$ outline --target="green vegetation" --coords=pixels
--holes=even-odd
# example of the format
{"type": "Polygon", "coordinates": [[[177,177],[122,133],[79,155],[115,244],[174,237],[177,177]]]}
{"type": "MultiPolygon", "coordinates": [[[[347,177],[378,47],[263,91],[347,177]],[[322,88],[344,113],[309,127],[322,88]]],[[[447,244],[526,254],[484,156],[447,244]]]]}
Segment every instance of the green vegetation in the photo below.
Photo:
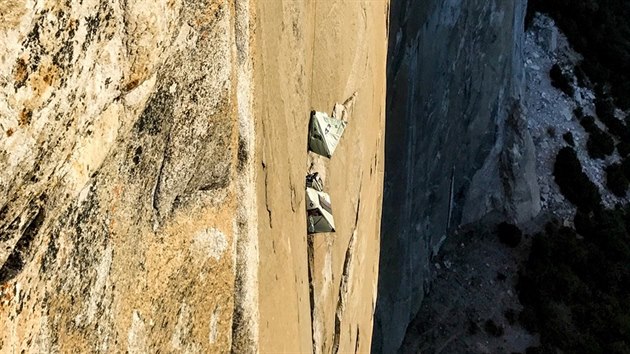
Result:
{"type": "Polygon", "coordinates": [[[504,316],[510,325],[514,325],[516,323],[518,314],[516,310],[512,309],[508,309],[504,312],[504,316]]]}
{"type": "Polygon", "coordinates": [[[580,112],[576,112],[576,116],[580,118],[580,123],[585,130],[589,135],[587,142],[587,150],[590,157],[595,158],[602,159],[610,155],[614,152],[615,146],[614,140],[605,132],[598,127],[595,122],[595,118],[591,116],[581,116],[580,112]]]}
{"type": "Polygon", "coordinates": [[[581,64],[579,64],[574,67],[574,73],[577,80],[577,84],[581,87],[592,88],[592,87],[591,83],[583,69],[581,64]]]}
{"type": "Polygon", "coordinates": [[[628,156],[630,153],[630,143],[625,141],[620,141],[622,142],[618,143],[616,147],[618,152],[622,158],[628,156]]]}
{"type": "MultiPolygon", "coordinates": [[[[563,227],[556,223],[547,224],[544,231],[534,236],[529,257],[519,273],[517,289],[524,310],[517,316],[520,322],[528,331],[540,333],[541,346],[527,349],[527,353],[568,353],[587,354],[630,353],[630,206],[606,209],[601,206],[597,189],[583,173],[574,151],[566,146],[557,155],[554,173],[556,180],[564,196],[579,207],[574,220],[575,228],[563,227]],[[585,195],[581,198],[576,194],[582,190],[585,195]],[[569,180],[573,174],[575,181],[569,180]]],[[[630,159],[626,158],[621,164],[615,164],[607,168],[607,186],[617,195],[625,194],[629,183],[630,159]]]]}
{"type": "Polygon", "coordinates": [[[600,207],[601,199],[599,191],[582,170],[581,164],[574,150],[569,147],[564,147],[559,151],[554,164],[554,178],[564,196],[571,202],[580,208],[586,210],[592,210],[600,207]]]}
{"type": "Polygon", "coordinates": [[[563,72],[563,71],[558,64],[554,64],[551,69],[549,74],[550,76],[552,86],[559,89],[563,92],[570,97],[573,97],[574,93],[574,89],[571,85],[571,79],[569,75],[563,72]]]}
{"type": "Polygon", "coordinates": [[[531,22],[535,11],[549,14],[567,36],[573,47],[585,57],[580,69],[599,87],[610,87],[610,93],[614,98],[616,105],[624,109],[630,108],[630,20],[630,2],[626,0],[529,0],[527,23],[531,22]]]}
{"type": "Polygon", "coordinates": [[[580,119],[584,118],[584,113],[582,107],[579,107],[579,106],[575,108],[573,112],[575,116],[578,120],[582,120],[580,119]]]}
{"type": "Polygon", "coordinates": [[[629,180],[630,178],[630,157],[626,157],[622,162],[622,169],[625,175],[629,180]]]}
{"type": "Polygon", "coordinates": [[[474,321],[470,319],[468,319],[467,332],[470,335],[476,335],[478,332],[479,334],[480,329],[479,325],[474,321]]]}
{"type": "Polygon", "coordinates": [[[615,108],[612,100],[603,98],[599,94],[599,97],[595,100],[596,112],[598,117],[606,126],[609,132],[624,141],[630,141],[630,129],[620,120],[615,117],[615,108]]]}
{"type": "Polygon", "coordinates": [[[580,120],[580,123],[587,133],[591,133],[597,129],[599,129],[595,123],[595,121],[594,117],[590,116],[579,116],[580,120]]]}
{"type": "Polygon", "coordinates": [[[615,195],[619,197],[625,197],[628,187],[630,183],[628,179],[625,174],[621,164],[612,164],[605,169],[606,173],[606,184],[608,189],[615,195]]]}
{"type": "Polygon", "coordinates": [[[535,236],[529,258],[520,275],[518,286],[519,298],[525,307],[519,318],[525,328],[540,333],[542,346],[538,349],[540,353],[555,353],[555,347],[567,353],[630,353],[630,255],[627,210],[599,210],[588,213],[580,212],[576,224],[580,235],[573,229],[549,224],[545,232],[535,236]]]}
{"type": "Polygon", "coordinates": [[[589,132],[589,136],[586,145],[588,153],[591,158],[598,159],[604,159],[605,157],[610,155],[614,152],[615,146],[613,139],[605,132],[595,126],[592,132],[589,132]]]}
{"type": "Polygon", "coordinates": [[[484,326],[484,330],[489,334],[495,337],[501,337],[504,333],[504,329],[498,325],[493,321],[493,320],[489,319],[485,322],[484,326]]]}
{"type": "Polygon", "coordinates": [[[568,131],[562,135],[564,140],[569,146],[574,147],[575,145],[573,134],[569,131],[568,131]]]}

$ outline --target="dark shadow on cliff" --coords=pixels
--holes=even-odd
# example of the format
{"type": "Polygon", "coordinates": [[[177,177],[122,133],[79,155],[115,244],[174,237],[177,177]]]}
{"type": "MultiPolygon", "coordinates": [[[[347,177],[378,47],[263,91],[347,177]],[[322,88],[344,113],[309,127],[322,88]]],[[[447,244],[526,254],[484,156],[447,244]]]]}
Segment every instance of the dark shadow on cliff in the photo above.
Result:
{"type": "Polygon", "coordinates": [[[375,305],[372,353],[390,353],[399,350],[408,326],[418,311],[429,283],[429,260],[455,226],[477,220],[500,206],[506,199],[499,173],[500,168],[509,173],[516,171],[499,164],[499,157],[508,156],[497,145],[497,141],[515,141],[519,136],[513,131],[509,137],[506,121],[514,105],[517,90],[523,77],[517,42],[522,34],[525,0],[498,3],[488,0],[438,1],[390,0],[385,139],[385,161],[377,301],[375,305]]]}
{"type": "Polygon", "coordinates": [[[398,30],[406,24],[406,11],[408,0],[390,0],[389,27],[389,38],[387,60],[387,83],[385,145],[385,168],[384,177],[379,270],[377,300],[375,307],[372,343],[372,353],[383,353],[389,345],[383,345],[393,335],[383,325],[384,317],[390,319],[396,316],[383,316],[388,312],[393,310],[386,296],[394,289],[398,288],[401,280],[398,274],[389,274],[388,269],[400,269],[404,266],[403,262],[391,264],[397,260],[390,255],[398,249],[399,238],[394,236],[404,228],[401,214],[404,208],[401,197],[407,193],[408,177],[403,172],[409,168],[407,157],[407,143],[410,138],[404,121],[390,119],[394,106],[394,77],[402,64],[407,31],[398,30]]]}

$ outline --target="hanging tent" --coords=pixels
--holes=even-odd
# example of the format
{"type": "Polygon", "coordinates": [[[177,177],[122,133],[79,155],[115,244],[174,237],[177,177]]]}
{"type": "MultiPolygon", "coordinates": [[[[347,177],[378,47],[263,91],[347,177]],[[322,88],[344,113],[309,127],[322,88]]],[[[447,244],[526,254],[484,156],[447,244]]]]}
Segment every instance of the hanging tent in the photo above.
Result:
{"type": "Polygon", "coordinates": [[[326,113],[313,111],[311,117],[309,128],[309,149],[315,153],[330,158],[334,152],[345,129],[347,122],[333,117],[329,117],[326,113]]]}
{"type": "Polygon", "coordinates": [[[335,227],[330,202],[330,197],[326,193],[310,188],[306,188],[307,200],[307,223],[308,233],[335,232],[335,227]]]}
{"type": "Polygon", "coordinates": [[[321,178],[320,180],[316,173],[313,178],[309,179],[312,175],[307,176],[307,186],[306,190],[307,208],[307,230],[309,234],[325,232],[334,232],[335,228],[330,199],[329,195],[321,191],[321,178]]]}

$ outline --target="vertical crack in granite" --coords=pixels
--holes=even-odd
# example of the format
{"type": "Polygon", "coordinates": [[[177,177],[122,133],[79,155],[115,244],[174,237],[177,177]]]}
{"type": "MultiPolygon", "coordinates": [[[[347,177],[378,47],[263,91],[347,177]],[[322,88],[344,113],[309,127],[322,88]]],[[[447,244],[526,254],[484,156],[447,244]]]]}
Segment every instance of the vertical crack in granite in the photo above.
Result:
{"type": "Polygon", "coordinates": [[[341,333],[341,324],[345,309],[346,299],[348,295],[351,272],[352,272],[352,263],[355,245],[355,240],[359,218],[361,201],[360,197],[361,193],[361,186],[359,186],[359,198],[357,203],[355,220],[353,230],[345,252],[338,297],[335,313],[335,318],[332,353],[337,354],[339,350],[339,346],[341,333]]]}
{"type": "Polygon", "coordinates": [[[238,124],[238,157],[237,197],[238,203],[236,221],[237,229],[235,233],[236,238],[234,311],[232,319],[232,341],[231,352],[236,353],[258,353],[259,318],[258,305],[258,274],[259,268],[258,241],[257,197],[255,189],[256,176],[255,172],[256,158],[255,149],[256,145],[255,122],[253,114],[253,89],[252,66],[250,49],[251,45],[250,21],[253,17],[253,11],[248,0],[235,2],[234,8],[235,17],[234,22],[235,47],[237,62],[237,76],[236,91],[238,124]]]}
{"type": "Polygon", "coordinates": [[[0,268],[0,284],[7,282],[17,276],[32,258],[34,254],[33,243],[41,228],[45,220],[45,207],[46,195],[42,194],[38,199],[31,201],[29,208],[25,213],[28,213],[23,227],[20,231],[21,235],[8,256],[0,268]]]}
{"type": "Polygon", "coordinates": [[[344,261],[342,277],[339,291],[337,304],[335,314],[332,353],[337,354],[338,352],[341,333],[341,324],[344,308],[345,300],[347,289],[347,280],[352,254],[351,248],[354,240],[354,234],[350,240],[345,256],[344,261]]]}
{"type": "Polygon", "coordinates": [[[318,343],[316,342],[315,323],[315,294],[314,273],[315,269],[314,252],[315,252],[314,247],[313,235],[307,235],[307,246],[308,268],[309,296],[310,313],[311,327],[312,354],[316,354],[318,351],[318,343]]]}
{"type": "Polygon", "coordinates": [[[354,353],[356,354],[359,352],[360,336],[360,331],[358,326],[356,329],[355,344],[354,353]]]}
{"type": "Polygon", "coordinates": [[[157,173],[151,195],[151,202],[153,218],[153,227],[155,232],[159,228],[160,218],[160,214],[158,204],[159,195],[160,181],[164,169],[165,153],[163,153],[159,163],[159,167],[157,173]]]}
{"type": "Polygon", "coordinates": [[[265,201],[265,205],[268,216],[269,227],[273,229],[272,215],[272,211],[269,205],[269,197],[268,192],[269,188],[268,181],[268,169],[265,163],[263,161],[262,166],[262,167],[264,175],[264,179],[265,201]]]}

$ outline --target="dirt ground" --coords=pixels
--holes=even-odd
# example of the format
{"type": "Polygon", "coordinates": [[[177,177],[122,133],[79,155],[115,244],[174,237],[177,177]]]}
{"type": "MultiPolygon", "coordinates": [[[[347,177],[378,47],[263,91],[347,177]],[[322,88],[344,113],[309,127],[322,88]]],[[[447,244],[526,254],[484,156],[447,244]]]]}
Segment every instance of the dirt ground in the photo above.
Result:
{"type": "Polygon", "coordinates": [[[388,1],[257,1],[254,72],[257,143],[258,158],[257,179],[260,261],[259,274],[260,352],[365,352],[369,351],[378,270],[379,238],[383,174],[383,140],[385,99],[388,1]],[[330,112],[336,102],[342,103],[356,93],[356,97],[346,132],[331,160],[309,157],[307,150],[307,133],[310,110],[330,112]],[[305,176],[311,167],[309,161],[317,161],[318,172],[325,176],[325,190],[331,195],[337,233],[319,234],[307,239],[304,196],[305,176]],[[309,244],[311,248],[311,268],[309,272],[309,244]]]}

